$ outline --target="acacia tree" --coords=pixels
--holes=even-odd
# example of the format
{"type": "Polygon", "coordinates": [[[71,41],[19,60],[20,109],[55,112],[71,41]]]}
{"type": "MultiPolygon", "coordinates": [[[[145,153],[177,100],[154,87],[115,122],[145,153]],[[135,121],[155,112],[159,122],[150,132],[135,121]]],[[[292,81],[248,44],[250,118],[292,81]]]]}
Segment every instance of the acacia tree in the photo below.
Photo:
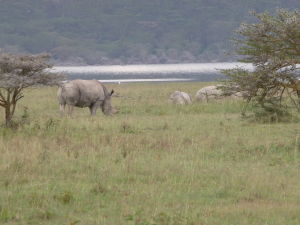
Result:
{"type": "Polygon", "coordinates": [[[279,9],[274,16],[266,12],[260,14],[252,13],[257,19],[257,23],[251,24],[242,24],[236,32],[238,36],[234,41],[236,45],[236,52],[243,57],[240,61],[253,64],[254,69],[250,71],[243,68],[236,68],[222,71],[229,78],[226,82],[229,89],[236,91],[242,91],[248,103],[252,101],[260,106],[267,111],[274,111],[275,108],[282,108],[282,102],[283,96],[288,96],[295,107],[300,111],[300,93],[299,66],[296,64],[300,64],[300,13],[297,11],[288,11],[283,9],[279,9]]]}
{"type": "Polygon", "coordinates": [[[4,54],[0,54],[0,106],[4,108],[5,114],[5,126],[11,126],[13,116],[15,112],[16,106],[18,101],[24,97],[23,92],[24,89],[32,86],[47,85],[53,85],[57,84],[64,77],[60,74],[54,73],[49,70],[52,66],[48,63],[49,59],[49,55],[22,55],[4,54]]]}

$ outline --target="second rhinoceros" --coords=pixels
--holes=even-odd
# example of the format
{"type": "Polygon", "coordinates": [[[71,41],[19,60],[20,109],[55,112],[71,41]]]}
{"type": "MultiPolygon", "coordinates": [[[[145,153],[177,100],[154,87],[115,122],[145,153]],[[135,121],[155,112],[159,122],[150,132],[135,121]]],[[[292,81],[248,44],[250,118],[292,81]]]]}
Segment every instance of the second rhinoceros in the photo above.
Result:
{"type": "Polygon", "coordinates": [[[62,84],[59,88],[57,93],[60,106],[60,110],[62,114],[64,113],[66,104],[68,107],[68,115],[72,114],[74,106],[83,108],[84,107],[89,107],[91,115],[95,115],[98,107],[100,107],[105,115],[112,115],[115,111],[111,104],[111,97],[114,92],[113,89],[110,93],[107,89],[102,83],[96,80],[73,80],[62,84]]]}

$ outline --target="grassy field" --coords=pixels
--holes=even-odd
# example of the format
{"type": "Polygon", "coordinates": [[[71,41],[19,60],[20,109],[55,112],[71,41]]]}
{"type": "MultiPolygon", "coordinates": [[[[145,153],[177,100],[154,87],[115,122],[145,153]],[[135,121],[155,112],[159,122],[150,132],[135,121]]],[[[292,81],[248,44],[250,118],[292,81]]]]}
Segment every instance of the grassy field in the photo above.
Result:
{"type": "Polygon", "coordinates": [[[241,119],[239,112],[242,105],[237,101],[226,101],[178,106],[168,104],[167,98],[171,92],[177,90],[185,91],[194,95],[199,88],[208,84],[202,83],[162,83],[160,84],[134,84],[106,85],[114,88],[118,97],[113,98],[113,104],[121,111],[113,117],[105,117],[99,110],[96,117],[89,117],[89,110],[76,108],[72,118],[59,116],[56,94],[56,88],[29,89],[18,107],[15,119],[24,121],[24,125],[15,130],[0,128],[0,224],[19,225],[171,225],[262,225],[279,225],[300,224],[300,123],[255,123],[241,119]]]}

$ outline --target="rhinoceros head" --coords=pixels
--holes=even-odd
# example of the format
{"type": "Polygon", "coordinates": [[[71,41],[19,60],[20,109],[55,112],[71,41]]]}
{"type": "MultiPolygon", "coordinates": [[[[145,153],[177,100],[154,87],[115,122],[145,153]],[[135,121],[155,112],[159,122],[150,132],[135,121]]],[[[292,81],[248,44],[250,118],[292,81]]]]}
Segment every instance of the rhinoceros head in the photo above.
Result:
{"type": "Polygon", "coordinates": [[[105,115],[112,115],[117,112],[116,111],[112,106],[111,103],[111,99],[112,95],[114,92],[114,90],[111,91],[111,92],[106,95],[108,96],[106,96],[102,106],[102,110],[105,115]]]}

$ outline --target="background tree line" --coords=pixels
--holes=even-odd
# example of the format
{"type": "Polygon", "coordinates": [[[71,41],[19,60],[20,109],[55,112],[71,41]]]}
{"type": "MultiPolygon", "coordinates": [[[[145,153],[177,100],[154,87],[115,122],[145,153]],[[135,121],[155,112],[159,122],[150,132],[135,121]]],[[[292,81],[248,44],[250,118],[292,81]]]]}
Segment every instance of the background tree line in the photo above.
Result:
{"type": "Polygon", "coordinates": [[[250,22],[254,20],[249,14],[249,10],[260,12],[267,10],[273,12],[276,7],[292,9],[300,8],[300,2],[296,0],[200,0],[127,0],[124,4],[124,0],[87,0],[83,1],[75,0],[0,0],[0,47],[3,52],[22,53],[37,53],[46,52],[51,54],[55,64],[98,64],[163,63],[225,61],[236,60],[236,56],[225,54],[230,51],[232,47],[229,40],[233,32],[241,22],[250,22]]]}

